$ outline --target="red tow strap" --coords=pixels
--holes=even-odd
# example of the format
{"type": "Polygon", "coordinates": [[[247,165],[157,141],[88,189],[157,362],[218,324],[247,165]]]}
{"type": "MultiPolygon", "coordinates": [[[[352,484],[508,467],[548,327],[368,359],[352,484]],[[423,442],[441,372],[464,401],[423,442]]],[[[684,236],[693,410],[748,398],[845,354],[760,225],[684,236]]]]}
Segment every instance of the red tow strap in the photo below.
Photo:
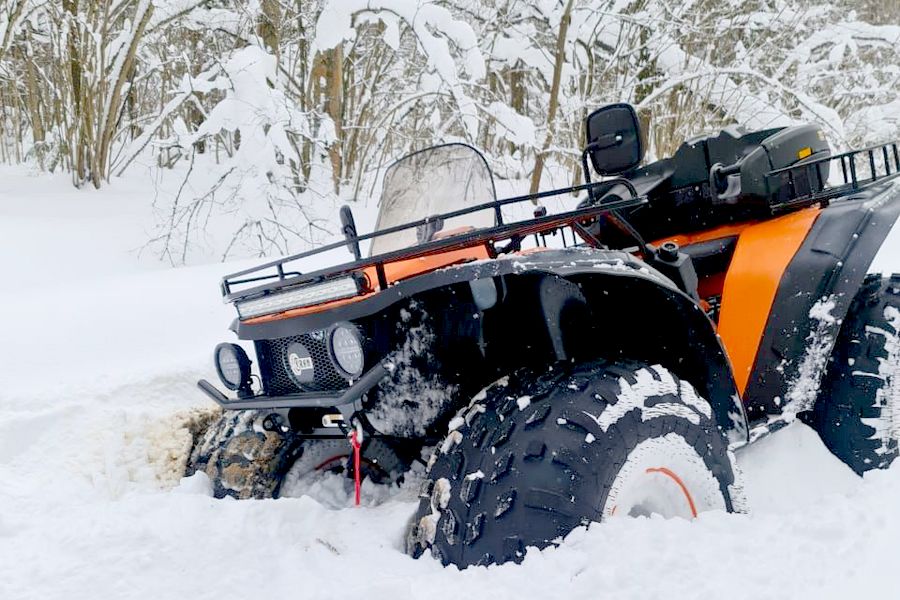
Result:
{"type": "Polygon", "coordinates": [[[355,506],[359,506],[361,498],[361,483],[360,460],[360,451],[361,445],[358,438],[357,430],[355,428],[350,435],[350,440],[353,451],[354,475],[355,499],[355,506]]]}

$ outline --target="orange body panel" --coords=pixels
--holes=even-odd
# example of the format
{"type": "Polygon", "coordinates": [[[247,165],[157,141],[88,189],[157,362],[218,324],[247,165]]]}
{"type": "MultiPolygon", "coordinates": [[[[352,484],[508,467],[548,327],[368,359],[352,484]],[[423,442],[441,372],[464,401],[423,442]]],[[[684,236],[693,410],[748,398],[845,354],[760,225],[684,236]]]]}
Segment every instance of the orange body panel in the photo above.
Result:
{"type": "Polygon", "coordinates": [[[718,328],[732,366],[734,376],[740,395],[745,391],[776,293],[786,268],[807,236],[819,213],[820,208],[810,208],[746,227],[741,231],[732,260],[725,278],[718,328]]]}
{"type": "MultiPolygon", "coordinates": [[[[487,245],[479,245],[470,247],[388,263],[384,265],[385,277],[389,285],[413,276],[428,272],[454,264],[490,258],[487,245]]],[[[376,288],[378,279],[375,267],[369,267],[363,270],[368,282],[367,291],[360,295],[348,298],[293,309],[273,314],[250,318],[242,321],[247,324],[257,324],[301,316],[324,311],[360,301],[377,293],[376,288]]]]}

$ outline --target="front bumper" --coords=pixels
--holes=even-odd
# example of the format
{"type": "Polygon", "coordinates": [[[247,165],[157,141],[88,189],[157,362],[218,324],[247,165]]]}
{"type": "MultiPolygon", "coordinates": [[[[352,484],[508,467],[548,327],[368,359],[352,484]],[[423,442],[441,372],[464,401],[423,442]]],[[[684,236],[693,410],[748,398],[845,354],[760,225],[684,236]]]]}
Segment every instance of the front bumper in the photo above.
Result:
{"type": "Polygon", "coordinates": [[[197,384],[202,391],[225,410],[267,410],[301,408],[335,408],[344,414],[345,408],[356,403],[369,391],[391,374],[394,365],[379,363],[365,373],[347,389],[341,392],[308,392],[278,396],[257,395],[252,397],[231,399],[206,380],[199,380],[197,384]]]}

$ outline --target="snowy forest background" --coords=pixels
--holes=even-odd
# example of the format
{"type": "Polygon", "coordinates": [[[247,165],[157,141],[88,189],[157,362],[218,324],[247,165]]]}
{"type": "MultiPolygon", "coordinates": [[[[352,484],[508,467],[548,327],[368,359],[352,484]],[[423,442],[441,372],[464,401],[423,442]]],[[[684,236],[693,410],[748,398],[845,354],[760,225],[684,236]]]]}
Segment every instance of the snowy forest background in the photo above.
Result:
{"type": "Polygon", "coordinates": [[[900,0],[485,0],[0,0],[0,163],[26,163],[40,172],[69,172],[74,187],[101,188],[139,171],[155,182],[155,216],[147,249],[165,261],[180,265],[209,250],[211,229],[225,231],[224,242],[214,246],[218,258],[290,252],[331,236],[334,211],[340,203],[377,196],[378,171],[400,155],[439,142],[464,141],[483,149],[499,179],[523,181],[533,189],[579,182],[584,116],[600,104],[623,101],[635,104],[649,133],[649,156],[667,156],[686,137],[736,122],[753,129],[814,120],[824,125],[835,150],[900,137],[900,0]]]}

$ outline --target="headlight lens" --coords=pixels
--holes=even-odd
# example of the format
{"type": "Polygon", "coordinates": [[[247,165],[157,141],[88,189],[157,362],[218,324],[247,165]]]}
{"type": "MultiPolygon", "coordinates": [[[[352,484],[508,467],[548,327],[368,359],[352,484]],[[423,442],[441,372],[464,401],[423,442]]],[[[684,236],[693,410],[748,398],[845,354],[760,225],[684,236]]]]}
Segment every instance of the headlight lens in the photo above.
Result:
{"type": "Polygon", "coordinates": [[[249,386],[250,382],[250,372],[251,362],[243,348],[236,344],[230,343],[222,343],[217,346],[214,352],[214,359],[217,372],[220,379],[225,387],[233,391],[249,386]]]}
{"type": "Polygon", "coordinates": [[[330,280],[320,283],[303,286],[295,289],[235,303],[239,316],[243,319],[281,312],[287,310],[355,296],[360,293],[360,283],[353,275],[330,280]]]}
{"type": "Polygon", "coordinates": [[[364,354],[362,336],[357,327],[349,323],[339,323],[331,328],[328,339],[330,354],[337,370],[345,376],[351,378],[357,378],[362,374],[364,366],[364,354]]]}

